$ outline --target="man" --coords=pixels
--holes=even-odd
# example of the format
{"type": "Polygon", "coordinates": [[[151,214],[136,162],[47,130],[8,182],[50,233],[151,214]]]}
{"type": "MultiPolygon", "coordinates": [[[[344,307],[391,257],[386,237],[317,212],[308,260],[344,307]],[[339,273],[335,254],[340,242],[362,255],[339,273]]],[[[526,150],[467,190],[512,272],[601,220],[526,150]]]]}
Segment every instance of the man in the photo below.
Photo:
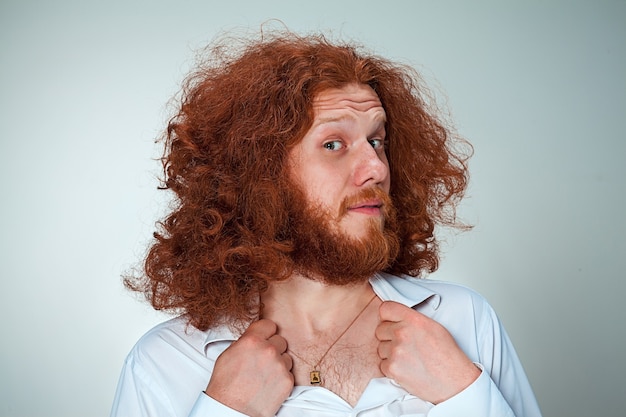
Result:
{"type": "Polygon", "coordinates": [[[540,416],[540,412],[513,347],[491,308],[480,296],[458,285],[414,278],[438,268],[437,245],[433,232],[436,225],[456,225],[453,209],[465,190],[467,178],[465,142],[454,137],[428,109],[425,92],[412,70],[363,53],[351,46],[330,44],[325,38],[283,34],[244,44],[238,51],[231,45],[216,45],[211,56],[186,82],[179,112],[170,122],[166,137],[165,186],[175,192],[179,204],[163,223],[145,262],[145,276],[127,278],[128,287],[144,292],[154,308],[180,312],[181,316],[155,327],[140,340],[126,360],[111,416],[517,416],[540,416]]]}

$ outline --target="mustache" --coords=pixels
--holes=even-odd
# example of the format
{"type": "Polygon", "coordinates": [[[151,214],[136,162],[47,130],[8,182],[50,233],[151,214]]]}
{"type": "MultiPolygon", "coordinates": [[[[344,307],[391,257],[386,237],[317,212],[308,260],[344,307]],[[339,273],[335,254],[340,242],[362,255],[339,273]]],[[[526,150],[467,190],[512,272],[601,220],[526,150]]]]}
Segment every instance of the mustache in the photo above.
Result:
{"type": "Polygon", "coordinates": [[[378,187],[371,187],[358,192],[345,198],[342,202],[339,209],[339,217],[342,217],[346,215],[351,207],[359,206],[359,204],[373,200],[378,200],[381,204],[380,208],[382,213],[385,218],[388,218],[393,205],[391,198],[387,192],[378,187]]]}

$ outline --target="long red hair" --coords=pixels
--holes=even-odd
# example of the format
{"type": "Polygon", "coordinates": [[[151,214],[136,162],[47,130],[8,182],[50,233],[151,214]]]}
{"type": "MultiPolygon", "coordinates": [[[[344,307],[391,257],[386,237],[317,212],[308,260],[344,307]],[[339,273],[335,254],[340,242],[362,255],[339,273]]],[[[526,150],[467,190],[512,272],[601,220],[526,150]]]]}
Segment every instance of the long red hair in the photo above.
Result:
{"type": "Polygon", "coordinates": [[[282,193],[286,186],[285,163],[289,149],[301,139],[313,122],[311,102],[318,92],[352,83],[368,84],[376,91],[386,112],[392,200],[396,208],[401,250],[388,268],[389,272],[416,276],[438,269],[438,249],[433,230],[436,224],[456,225],[454,206],[462,196],[468,182],[466,161],[472,149],[467,143],[453,135],[429,109],[429,96],[419,77],[412,69],[366,53],[356,46],[332,43],[322,36],[299,36],[292,34],[280,34],[257,41],[244,41],[237,47],[232,39],[213,46],[208,52],[209,57],[185,81],[178,112],[170,121],[165,137],[164,187],[176,193],[177,207],[161,223],[145,262],[145,274],[125,278],[125,283],[131,289],[143,292],[154,308],[187,314],[191,324],[200,329],[205,329],[225,319],[245,322],[258,313],[259,294],[267,288],[269,282],[287,278],[292,270],[290,255],[292,244],[284,235],[290,220],[282,193]]]}

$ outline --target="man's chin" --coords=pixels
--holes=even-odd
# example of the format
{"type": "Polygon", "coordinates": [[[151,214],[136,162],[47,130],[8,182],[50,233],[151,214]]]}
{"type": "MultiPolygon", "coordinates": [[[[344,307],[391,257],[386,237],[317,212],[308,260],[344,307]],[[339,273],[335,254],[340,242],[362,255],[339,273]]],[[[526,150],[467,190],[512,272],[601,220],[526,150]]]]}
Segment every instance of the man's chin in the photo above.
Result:
{"type": "Polygon", "coordinates": [[[363,217],[363,215],[356,213],[351,215],[353,218],[349,219],[339,226],[337,233],[341,234],[345,239],[352,240],[355,244],[363,242],[365,240],[372,239],[373,234],[380,234],[384,232],[385,220],[383,216],[368,216],[368,218],[362,219],[357,217],[363,217]]]}
{"type": "Polygon", "coordinates": [[[373,274],[387,268],[397,254],[398,248],[398,240],[395,234],[382,231],[377,223],[366,225],[358,235],[342,233],[333,237],[309,252],[310,257],[303,259],[296,268],[301,274],[311,279],[319,281],[329,285],[355,285],[367,281],[373,274]]]}

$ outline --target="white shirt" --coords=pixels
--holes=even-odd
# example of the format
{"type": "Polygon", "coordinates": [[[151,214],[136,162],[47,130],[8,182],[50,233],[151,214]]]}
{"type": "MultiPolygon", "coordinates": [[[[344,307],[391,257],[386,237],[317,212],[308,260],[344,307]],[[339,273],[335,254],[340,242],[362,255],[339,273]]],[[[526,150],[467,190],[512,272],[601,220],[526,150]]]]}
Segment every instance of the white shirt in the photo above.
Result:
{"type": "MultiPolygon", "coordinates": [[[[438,281],[395,276],[379,273],[370,279],[373,290],[383,301],[392,300],[413,308],[445,326],[460,347],[483,371],[476,381],[454,397],[435,405],[410,394],[388,377],[371,379],[355,408],[332,392],[320,386],[296,386],[278,411],[277,417],[346,417],[350,416],[371,417],[395,416],[464,417],[541,417],[540,412],[533,393],[519,360],[509,339],[492,308],[480,295],[460,285],[438,281]]],[[[203,393],[210,379],[216,359],[237,337],[225,326],[202,331],[186,324],[185,317],[178,317],[158,325],[141,338],[127,357],[119,382],[110,417],[198,417],[202,416],[239,417],[244,415],[227,407],[203,393]]]]}

